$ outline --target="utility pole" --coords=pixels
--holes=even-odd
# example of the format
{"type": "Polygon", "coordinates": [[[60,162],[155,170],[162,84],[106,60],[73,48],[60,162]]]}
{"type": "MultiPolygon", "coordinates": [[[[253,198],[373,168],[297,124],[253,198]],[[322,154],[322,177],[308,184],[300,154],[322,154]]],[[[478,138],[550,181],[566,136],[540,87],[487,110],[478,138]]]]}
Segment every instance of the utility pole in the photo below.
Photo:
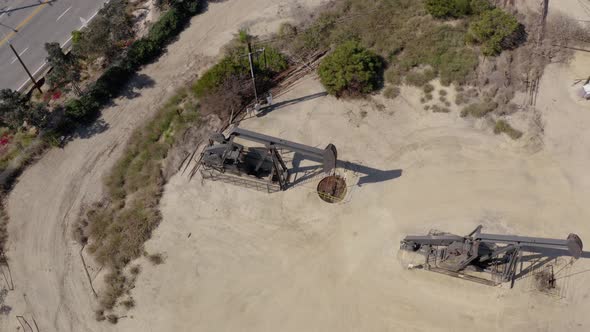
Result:
{"type": "Polygon", "coordinates": [[[20,57],[18,53],[15,49],[9,39],[8,42],[9,46],[22,66],[28,75],[31,80],[34,84],[36,89],[42,94],[43,93],[40,87],[37,82],[31,74],[30,72],[20,57]]]}
{"type": "MultiPolygon", "coordinates": [[[[260,102],[259,101],[258,96],[258,91],[257,91],[255,75],[253,60],[253,55],[256,54],[260,53],[265,52],[264,48],[257,50],[253,53],[252,50],[251,44],[248,40],[247,44],[248,52],[247,56],[248,56],[251,74],[256,103],[260,102]]],[[[265,58],[265,66],[266,64],[266,56],[265,58]]]]}

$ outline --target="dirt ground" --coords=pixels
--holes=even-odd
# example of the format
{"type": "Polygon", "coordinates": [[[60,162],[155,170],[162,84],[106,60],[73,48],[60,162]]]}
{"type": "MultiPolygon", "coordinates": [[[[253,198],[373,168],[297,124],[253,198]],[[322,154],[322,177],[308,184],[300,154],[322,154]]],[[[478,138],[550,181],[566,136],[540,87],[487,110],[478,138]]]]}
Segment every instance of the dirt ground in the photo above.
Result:
{"type": "MultiPolygon", "coordinates": [[[[166,187],[162,203],[163,221],[145,249],[165,254],[165,264],[154,266],[141,260],[142,271],[132,294],[138,304],[116,325],[95,322],[92,312],[94,301],[69,229],[81,205],[101,197],[101,179],[116,159],[133,128],[188,78],[184,74],[202,69],[243,23],[261,22],[251,28],[254,33],[270,32],[296,8],[287,1],[232,1],[211,5],[208,12],[198,17],[161,60],[141,71],[154,82],[138,91],[138,98],[116,100],[117,105],[104,112],[105,129],[69,143],[64,150],[53,150],[25,172],[9,197],[10,231],[9,260],[16,289],[6,299],[13,309],[7,319],[0,315],[0,330],[16,331],[16,314],[37,322],[42,331],[458,331],[477,329],[483,331],[589,331],[590,259],[583,258],[557,273],[557,294],[548,295],[535,291],[529,276],[516,281],[515,289],[493,288],[427,272],[405,270],[398,252],[400,238],[409,233],[422,234],[433,228],[465,235],[481,223],[486,231],[563,238],[573,231],[590,242],[589,216],[590,176],[587,171],[590,155],[586,143],[590,138],[590,103],[577,98],[572,80],[589,75],[590,54],[579,53],[570,65],[550,64],[542,78],[536,105],[542,121],[531,121],[529,115],[516,113],[510,121],[527,133],[519,141],[493,134],[489,122],[461,119],[456,109],[448,115],[423,111],[417,90],[403,88],[401,97],[391,102],[378,96],[366,101],[343,101],[319,94],[324,90],[313,74],[301,80],[292,90],[276,99],[276,104],[308,96],[316,97],[275,107],[265,115],[243,121],[241,127],[319,147],[334,143],[343,162],[338,172],[348,180],[348,194],[341,204],[326,204],[314,193],[319,177],[311,177],[285,192],[268,194],[219,182],[201,181],[198,175],[190,181],[184,173],[174,176],[166,187]]],[[[296,165],[312,165],[290,155],[296,165]]],[[[310,6],[321,1],[307,1],[310,6]]]]}
{"type": "MultiPolygon", "coordinates": [[[[95,322],[93,311],[94,299],[79,256],[80,247],[72,240],[71,229],[82,204],[90,204],[102,196],[102,179],[120,155],[131,132],[156,110],[175,90],[193,79],[199,71],[212,63],[220,50],[240,28],[249,27],[253,33],[264,33],[275,30],[279,24],[299,10],[298,6],[315,6],[322,0],[289,1],[285,0],[259,0],[255,1],[232,1],[210,4],[207,12],[194,18],[189,26],[159,61],[144,68],[133,82],[125,97],[117,99],[112,107],[106,108],[98,124],[85,131],[62,150],[53,149],[34,165],[26,170],[9,196],[7,208],[10,215],[8,253],[11,273],[15,288],[6,298],[6,304],[12,306],[9,315],[0,315],[0,331],[16,331],[20,325],[16,316],[23,316],[32,327],[36,321],[41,331],[111,331],[118,328],[106,323],[95,322]]],[[[0,275],[0,288],[6,286],[0,275]]]]}
{"type": "MultiPolygon", "coordinates": [[[[471,330],[546,331],[559,330],[584,331],[590,329],[590,320],[586,314],[590,292],[590,260],[583,259],[557,273],[559,294],[551,296],[534,291],[530,277],[519,279],[514,289],[492,288],[426,272],[404,270],[398,256],[399,241],[406,233],[421,234],[432,228],[465,234],[482,223],[487,231],[564,238],[572,231],[588,239],[590,210],[585,201],[589,194],[590,178],[584,168],[590,161],[590,154],[585,147],[590,116],[590,103],[576,100],[571,81],[590,60],[589,55],[577,57],[571,67],[551,66],[542,82],[538,104],[546,123],[542,150],[531,136],[515,142],[505,136],[494,136],[485,123],[464,121],[457,113],[435,114],[422,110],[416,91],[403,90],[404,98],[391,102],[386,100],[347,102],[328,97],[320,97],[273,110],[265,116],[244,121],[242,127],[319,147],[335,143],[341,160],[356,164],[340,171],[348,180],[349,194],[342,204],[330,205],[320,200],[315,192],[318,177],[287,191],[271,195],[219,182],[203,181],[178,174],[167,186],[162,205],[164,220],[147,248],[166,254],[166,264],[154,267],[146,265],[133,296],[139,301],[132,320],[121,321],[122,326],[133,326],[139,321],[144,330],[249,331],[402,331],[471,330]]],[[[290,100],[324,91],[315,77],[307,77],[277,102],[290,100]]]]}

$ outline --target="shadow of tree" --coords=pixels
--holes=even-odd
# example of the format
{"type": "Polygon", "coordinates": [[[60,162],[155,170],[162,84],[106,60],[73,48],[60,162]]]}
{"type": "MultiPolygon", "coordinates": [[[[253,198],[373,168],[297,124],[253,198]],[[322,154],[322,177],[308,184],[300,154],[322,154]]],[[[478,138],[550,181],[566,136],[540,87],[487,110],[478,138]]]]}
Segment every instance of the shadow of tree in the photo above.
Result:
{"type": "Polygon", "coordinates": [[[149,76],[141,73],[136,75],[130,80],[128,84],[125,85],[120,94],[120,96],[124,97],[128,99],[132,99],[141,96],[140,90],[147,88],[153,87],[155,85],[155,81],[149,76]]]}

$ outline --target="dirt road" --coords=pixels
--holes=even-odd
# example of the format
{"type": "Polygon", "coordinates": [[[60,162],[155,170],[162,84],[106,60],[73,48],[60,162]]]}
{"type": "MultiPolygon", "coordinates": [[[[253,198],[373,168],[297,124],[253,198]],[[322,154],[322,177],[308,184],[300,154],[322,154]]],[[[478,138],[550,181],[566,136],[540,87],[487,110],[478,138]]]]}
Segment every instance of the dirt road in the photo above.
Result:
{"type": "MultiPolygon", "coordinates": [[[[112,331],[114,327],[104,323],[97,323],[93,317],[94,300],[79,257],[80,247],[71,240],[71,225],[75,220],[82,204],[89,204],[101,197],[102,179],[121,153],[132,131],[154,112],[176,89],[192,79],[219,54],[220,48],[230,40],[239,28],[250,26],[252,33],[262,33],[273,30],[292,13],[292,9],[303,2],[262,0],[254,1],[235,1],[209,5],[208,11],[192,20],[190,27],[181,34],[178,41],[170,46],[167,53],[157,62],[144,68],[132,83],[132,88],[125,94],[129,97],[118,98],[112,107],[105,109],[99,124],[83,132],[62,150],[52,149],[38,162],[24,172],[8,199],[8,212],[10,216],[8,254],[15,290],[9,293],[7,303],[13,308],[9,316],[0,316],[0,331],[14,331],[18,325],[16,315],[23,315],[32,326],[34,320],[42,331],[112,331]]],[[[308,4],[316,4],[322,1],[304,1],[308,4]]]]}

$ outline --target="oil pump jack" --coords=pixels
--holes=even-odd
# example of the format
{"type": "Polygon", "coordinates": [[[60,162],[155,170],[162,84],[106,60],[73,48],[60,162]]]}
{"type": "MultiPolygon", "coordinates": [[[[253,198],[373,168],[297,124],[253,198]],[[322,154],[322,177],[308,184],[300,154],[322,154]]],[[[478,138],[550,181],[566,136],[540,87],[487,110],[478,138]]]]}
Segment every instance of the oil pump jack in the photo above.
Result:
{"type": "Polygon", "coordinates": [[[504,282],[514,282],[518,265],[524,252],[530,252],[543,254],[552,251],[556,251],[568,254],[577,260],[582,254],[583,244],[579,236],[572,233],[565,240],[557,239],[494,234],[486,234],[481,232],[481,225],[464,237],[448,233],[432,231],[427,235],[419,236],[406,236],[401,242],[400,249],[420,253],[425,256],[425,263],[421,265],[423,269],[489,285],[494,286],[504,282]]]}
{"type": "Polygon", "coordinates": [[[263,189],[271,192],[289,189],[291,173],[284,161],[279,150],[286,150],[300,154],[312,160],[321,162],[323,166],[323,172],[327,174],[333,172],[336,167],[337,157],[336,147],[332,144],[328,144],[325,149],[321,149],[258,133],[240,128],[234,128],[229,132],[227,137],[220,133],[211,134],[208,145],[203,151],[199,164],[204,179],[219,180],[257,189],[263,189]],[[260,144],[264,147],[247,147],[233,141],[237,138],[260,144]]]}

